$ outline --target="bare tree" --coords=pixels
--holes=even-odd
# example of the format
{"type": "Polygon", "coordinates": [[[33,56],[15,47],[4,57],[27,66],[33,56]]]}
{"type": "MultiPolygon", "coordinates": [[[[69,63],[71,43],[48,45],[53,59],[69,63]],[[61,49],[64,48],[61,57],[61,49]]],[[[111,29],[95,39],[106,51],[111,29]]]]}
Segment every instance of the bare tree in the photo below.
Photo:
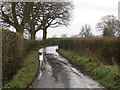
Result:
{"type": "Polygon", "coordinates": [[[71,11],[73,6],[72,6],[71,2],[35,2],[37,3],[33,3],[31,6],[32,8],[31,10],[29,22],[27,28],[31,33],[31,37],[34,38],[36,33],[38,32],[36,31],[43,30],[43,39],[46,39],[47,35],[47,29],[49,28],[53,28],[58,27],[63,25],[67,26],[69,23],[69,22],[71,15],[71,11]]]}
{"type": "Polygon", "coordinates": [[[35,35],[37,31],[42,30],[43,30],[43,39],[46,39],[47,34],[47,30],[49,27],[53,27],[53,28],[57,27],[61,25],[63,25],[67,26],[70,19],[72,7],[72,4],[69,2],[11,2],[7,3],[8,2],[1,4],[2,20],[2,22],[6,25],[13,26],[16,30],[18,32],[22,34],[24,34],[23,33],[25,29],[29,31],[31,35],[31,39],[35,39],[35,35]]]}
{"type": "Polygon", "coordinates": [[[36,31],[40,30],[41,28],[43,31],[43,39],[46,39],[47,35],[47,30],[49,27],[52,28],[58,27],[62,25],[68,26],[66,25],[70,24],[68,23],[70,19],[72,7],[72,4],[69,2],[41,2],[40,5],[41,3],[41,7],[39,7],[40,12],[39,13],[39,19],[40,23],[39,21],[38,26],[39,26],[36,31]]]}
{"type": "Polygon", "coordinates": [[[81,37],[91,37],[92,36],[91,29],[90,25],[85,24],[85,26],[83,26],[82,25],[81,30],[79,34],[81,37]]]}
{"type": "Polygon", "coordinates": [[[7,26],[13,26],[16,30],[18,32],[22,34],[23,34],[24,30],[25,23],[29,20],[28,16],[29,17],[30,6],[29,8],[29,3],[15,2],[3,2],[0,6],[1,6],[1,10],[0,8],[2,15],[2,23],[5,23],[3,25],[6,23],[7,26]]]}
{"type": "Polygon", "coordinates": [[[116,23],[116,29],[115,36],[116,36],[120,37],[120,21],[117,20],[116,23]]]}
{"type": "Polygon", "coordinates": [[[97,27],[98,31],[102,31],[104,37],[105,36],[111,37],[114,36],[117,31],[118,33],[118,21],[116,17],[112,15],[108,15],[103,17],[102,17],[101,21],[97,24],[97,27]]]}

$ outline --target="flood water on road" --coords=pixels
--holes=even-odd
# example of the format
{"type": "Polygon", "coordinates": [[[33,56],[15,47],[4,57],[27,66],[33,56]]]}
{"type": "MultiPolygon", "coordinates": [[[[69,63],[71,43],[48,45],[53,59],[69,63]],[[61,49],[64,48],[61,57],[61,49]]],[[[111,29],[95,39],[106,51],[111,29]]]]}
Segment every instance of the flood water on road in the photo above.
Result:
{"type": "Polygon", "coordinates": [[[58,50],[58,46],[52,46],[44,48],[43,48],[38,51],[42,54],[39,56],[40,64],[39,74],[36,79],[33,83],[32,86],[32,88],[86,88],[91,90],[92,87],[92,90],[94,90],[96,88],[100,90],[106,89],[97,82],[89,77],[90,76],[85,75],[75,68],[73,67],[72,66],[68,61],[68,60],[59,55],[56,51],[57,48],[58,50]]]}

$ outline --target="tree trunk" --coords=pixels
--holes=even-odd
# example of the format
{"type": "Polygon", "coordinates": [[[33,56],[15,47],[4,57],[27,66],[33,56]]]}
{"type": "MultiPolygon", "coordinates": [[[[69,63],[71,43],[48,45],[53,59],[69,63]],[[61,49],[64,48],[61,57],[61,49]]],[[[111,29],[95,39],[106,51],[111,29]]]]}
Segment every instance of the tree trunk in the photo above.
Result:
{"type": "Polygon", "coordinates": [[[23,35],[24,29],[24,25],[19,25],[15,27],[16,31],[17,32],[21,34],[22,35],[23,35]]]}
{"type": "Polygon", "coordinates": [[[43,40],[46,40],[47,36],[47,29],[45,27],[43,30],[43,40]]]}
{"type": "Polygon", "coordinates": [[[35,33],[32,32],[31,35],[31,40],[35,40],[35,33]]]}
{"type": "Polygon", "coordinates": [[[35,40],[35,33],[36,35],[35,28],[35,24],[33,23],[34,21],[32,19],[31,27],[31,31],[30,29],[31,33],[30,31],[31,35],[31,40],[35,40]]]}

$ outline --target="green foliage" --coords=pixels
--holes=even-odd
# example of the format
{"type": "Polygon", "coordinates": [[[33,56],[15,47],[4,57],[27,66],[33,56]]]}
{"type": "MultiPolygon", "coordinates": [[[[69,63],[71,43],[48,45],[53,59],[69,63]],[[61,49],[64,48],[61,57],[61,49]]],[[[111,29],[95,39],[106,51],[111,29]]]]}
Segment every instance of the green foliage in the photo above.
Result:
{"type": "Polygon", "coordinates": [[[32,82],[36,75],[38,71],[39,62],[38,57],[38,51],[37,50],[33,50],[35,51],[31,51],[24,59],[24,62],[22,67],[18,72],[13,78],[10,82],[5,85],[4,88],[27,88],[30,83],[32,82]]]}
{"type": "Polygon", "coordinates": [[[89,72],[92,72],[93,71],[97,64],[98,63],[94,60],[90,58],[82,57],[80,57],[79,61],[81,65],[82,66],[89,72]],[[92,70],[92,71],[91,71],[91,70],[92,70]]]}
{"type": "Polygon", "coordinates": [[[118,68],[119,70],[118,66],[103,66],[101,67],[96,69],[96,74],[102,85],[103,85],[109,88],[110,87],[114,88],[118,88],[118,87],[120,84],[120,76],[118,72],[118,68]]]}
{"type": "Polygon", "coordinates": [[[39,43],[28,40],[23,39],[22,35],[21,35],[17,33],[12,32],[8,30],[3,30],[2,33],[2,64],[3,62],[2,66],[3,64],[2,71],[3,85],[8,82],[9,82],[10,79],[12,79],[13,75],[17,73],[16,72],[21,68],[23,62],[24,62],[23,58],[32,48],[36,46],[37,48],[38,44],[39,43]]]}
{"type": "Polygon", "coordinates": [[[117,65],[111,65],[107,66],[103,65],[98,65],[98,62],[95,60],[87,57],[79,56],[74,53],[70,51],[63,50],[59,50],[59,52],[62,56],[66,58],[73,64],[79,66],[77,67],[82,67],[85,71],[94,78],[98,80],[99,80],[100,84],[101,84],[106,87],[111,88],[119,88],[120,84],[120,78],[119,69],[117,65]]]}
{"type": "Polygon", "coordinates": [[[80,68],[80,66],[86,70],[88,72],[89,72],[90,75],[94,75],[94,70],[97,66],[98,64],[96,63],[99,63],[95,60],[91,58],[80,56],[79,56],[72,52],[71,51],[59,50],[59,53],[66,58],[72,63],[75,65],[79,66],[80,68]]]}

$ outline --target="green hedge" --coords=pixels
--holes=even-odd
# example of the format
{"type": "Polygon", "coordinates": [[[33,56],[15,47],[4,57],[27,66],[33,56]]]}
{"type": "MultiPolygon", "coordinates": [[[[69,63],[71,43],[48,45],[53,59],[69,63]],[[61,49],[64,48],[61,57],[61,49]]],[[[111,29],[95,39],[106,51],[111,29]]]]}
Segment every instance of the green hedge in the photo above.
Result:
{"type": "Polygon", "coordinates": [[[3,64],[2,71],[2,77],[3,75],[2,79],[3,77],[2,83],[3,81],[3,85],[10,81],[11,78],[12,80],[13,75],[17,73],[17,71],[21,68],[22,64],[24,61],[23,62],[23,57],[34,47],[38,45],[38,42],[36,41],[27,40],[23,39],[23,36],[18,33],[15,33],[8,30],[2,30],[2,64],[3,62],[2,66],[3,64]]]}
{"type": "Polygon", "coordinates": [[[59,48],[69,50],[71,50],[75,52],[80,55],[90,56],[91,58],[91,56],[96,59],[105,64],[111,65],[114,64],[118,64],[120,65],[119,61],[120,57],[119,52],[120,54],[120,39],[116,37],[108,38],[110,37],[92,37],[88,38],[51,38],[44,41],[42,43],[43,46],[59,45],[59,48]]]}
{"type": "Polygon", "coordinates": [[[117,64],[120,62],[118,61],[119,55],[118,56],[119,51],[118,49],[120,46],[118,42],[118,38],[100,38],[96,37],[98,38],[78,38],[74,39],[76,38],[72,39],[73,38],[65,39],[60,39],[59,42],[59,47],[63,49],[75,51],[77,54],[82,55],[92,56],[100,60],[100,62],[102,62],[106,64],[117,64]]]}

